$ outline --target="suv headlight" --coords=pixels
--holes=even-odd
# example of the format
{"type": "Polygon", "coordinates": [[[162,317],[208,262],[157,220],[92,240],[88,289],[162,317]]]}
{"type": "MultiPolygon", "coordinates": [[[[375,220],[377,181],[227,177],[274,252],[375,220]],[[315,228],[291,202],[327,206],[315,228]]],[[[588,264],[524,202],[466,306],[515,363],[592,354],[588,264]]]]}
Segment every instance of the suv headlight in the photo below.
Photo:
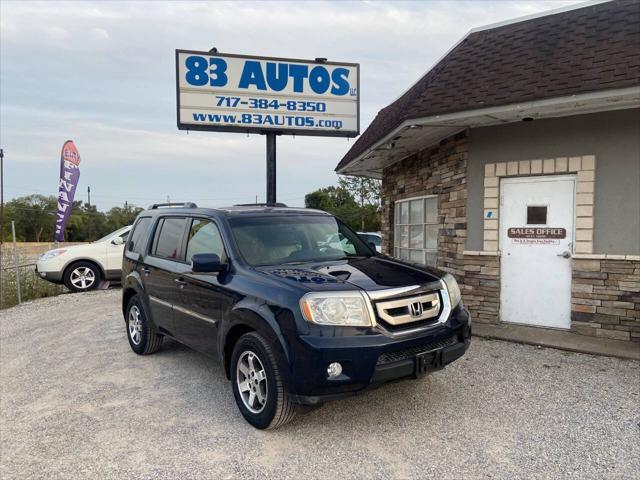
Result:
{"type": "Polygon", "coordinates": [[[304,295],[300,301],[300,308],[305,319],[310,322],[322,325],[343,326],[370,326],[371,324],[367,301],[364,295],[360,291],[346,292],[314,292],[304,295]]]}
{"type": "Polygon", "coordinates": [[[447,289],[452,308],[456,307],[460,303],[461,299],[461,293],[457,282],[454,277],[450,274],[446,274],[443,278],[443,280],[447,289]]]}
{"type": "Polygon", "coordinates": [[[40,260],[49,260],[65,253],[67,249],[59,249],[55,250],[52,250],[45,253],[38,259],[40,260]]]}

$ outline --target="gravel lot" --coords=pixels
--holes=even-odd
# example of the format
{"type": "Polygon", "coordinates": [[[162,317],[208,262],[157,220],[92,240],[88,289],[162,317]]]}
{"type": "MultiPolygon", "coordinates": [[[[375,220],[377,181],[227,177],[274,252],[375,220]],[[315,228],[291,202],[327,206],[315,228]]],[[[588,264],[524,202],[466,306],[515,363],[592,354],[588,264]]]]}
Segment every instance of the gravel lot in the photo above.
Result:
{"type": "Polygon", "coordinates": [[[0,478],[314,478],[453,478],[640,478],[640,363],[477,339],[465,357],[448,368],[419,381],[400,381],[346,400],[331,403],[274,432],[259,432],[244,422],[233,401],[232,392],[219,364],[172,341],[157,354],[141,358],[130,351],[119,307],[120,290],[72,294],[32,302],[0,313],[1,445],[0,478]]]}

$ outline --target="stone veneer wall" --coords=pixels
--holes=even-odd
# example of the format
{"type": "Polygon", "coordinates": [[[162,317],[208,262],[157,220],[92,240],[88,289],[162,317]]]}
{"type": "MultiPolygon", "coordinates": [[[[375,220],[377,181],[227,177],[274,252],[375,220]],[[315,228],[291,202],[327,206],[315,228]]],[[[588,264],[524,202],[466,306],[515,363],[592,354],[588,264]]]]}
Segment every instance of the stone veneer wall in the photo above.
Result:
{"type": "Polygon", "coordinates": [[[421,151],[385,169],[383,173],[382,190],[383,195],[381,231],[384,254],[393,255],[394,235],[394,202],[409,198],[430,195],[438,195],[438,219],[439,225],[437,267],[451,273],[460,281],[464,275],[464,245],[467,233],[466,214],[466,202],[467,196],[466,179],[468,152],[468,136],[463,132],[440,142],[438,146],[421,151]]]}
{"type": "Polygon", "coordinates": [[[640,257],[608,255],[586,255],[593,258],[574,258],[572,274],[572,295],[571,330],[581,334],[623,340],[629,340],[640,342],[640,257]]]}
{"type": "Polygon", "coordinates": [[[465,272],[461,289],[464,303],[471,312],[473,321],[484,323],[499,323],[500,307],[500,256],[492,252],[482,252],[466,251],[464,258],[464,268],[465,272]]]}

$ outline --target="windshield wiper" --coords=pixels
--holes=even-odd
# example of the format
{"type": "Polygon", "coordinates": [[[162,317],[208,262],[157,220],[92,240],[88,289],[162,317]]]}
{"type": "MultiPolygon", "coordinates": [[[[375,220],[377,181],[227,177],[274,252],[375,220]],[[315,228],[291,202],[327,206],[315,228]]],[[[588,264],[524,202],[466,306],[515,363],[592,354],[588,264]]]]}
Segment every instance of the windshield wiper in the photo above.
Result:
{"type": "Polygon", "coordinates": [[[370,258],[370,256],[362,255],[348,255],[346,256],[334,258],[330,258],[324,259],[327,261],[335,261],[342,260],[357,259],[370,258]]]}
{"type": "Polygon", "coordinates": [[[315,263],[333,261],[339,261],[353,259],[357,259],[370,258],[370,256],[362,255],[349,255],[341,257],[329,257],[313,258],[302,260],[293,261],[277,263],[272,265],[297,265],[309,263],[315,263]]]}

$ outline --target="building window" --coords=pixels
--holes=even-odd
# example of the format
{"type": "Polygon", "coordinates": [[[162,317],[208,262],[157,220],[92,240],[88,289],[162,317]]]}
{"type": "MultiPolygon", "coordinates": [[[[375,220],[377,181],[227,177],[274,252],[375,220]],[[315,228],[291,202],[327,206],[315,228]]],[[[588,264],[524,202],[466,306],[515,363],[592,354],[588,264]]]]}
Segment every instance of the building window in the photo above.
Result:
{"type": "Polygon", "coordinates": [[[395,202],[395,209],[394,224],[395,229],[394,242],[394,254],[397,258],[426,265],[436,266],[437,257],[438,219],[437,196],[428,196],[395,202]]]}

